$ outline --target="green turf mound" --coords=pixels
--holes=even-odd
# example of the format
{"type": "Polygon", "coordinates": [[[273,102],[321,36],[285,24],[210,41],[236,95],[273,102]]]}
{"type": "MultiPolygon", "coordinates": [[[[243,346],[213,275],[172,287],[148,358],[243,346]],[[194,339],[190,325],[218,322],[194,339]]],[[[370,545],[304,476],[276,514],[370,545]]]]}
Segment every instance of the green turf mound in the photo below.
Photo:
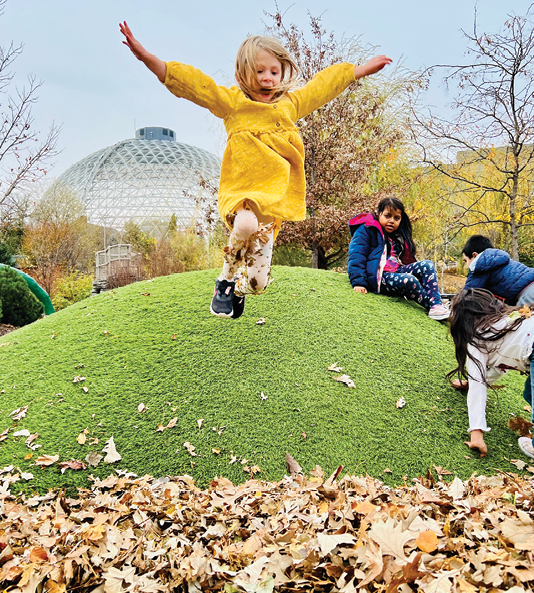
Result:
{"type": "Polygon", "coordinates": [[[138,283],[88,299],[0,339],[0,431],[11,429],[0,445],[0,467],[12,464],[35,477],[19,486],[27,490],[86,484],[88,474],[104,477],[117,468],[154,476],[190,474],[202,485],[220,474],[240,483],[249,477],[245,470],[261,470],[257,478],[280,479],[285,472],[285,456],[287,451],[308,471],[318,463],[327,474],[341,464],[349,474],[370,474],[392,484],[424,473],[435,464],[467,479],[471,474],[515,470],[505,458],[521,457],[516,437],[506,426],[510,413],[522,412],[521,377],[510,378],[507,388],[490,395],[488,406],[491,431],[486,437],[490,452],[482,461],[463,446],[467,424],[465,396],[449,387],[444,375],[454,367],[453,348],[445,325],[429,319],[421,307],[400,299],[353,293],[345,275],[309,269],[275,267],[273,284],[262,297],[248,297],[244,315],[236,321],[213,317],[208,311],[215,274],[214,270],[181,274],[138,283]],[[33,464],[39,455],[59,455],[60,461],[83,460],[91,451],[100,452],[112,435],[122,461],[61,474],[58,463],[42,469],[33,464]],[[356,389],[332,379],[337,374],[326,370],[335,362],[355,381],[356,389]],[[15,432],[25,429],[38,436],[31,444],[42,445],[33,452],[15,432]],[[14,423],[11,412],[28,405],[27,416],[14,423]],[[166,426],[176,417],[175,426],[158,432],[158,425],[166,426]],[[84,430],[87,438],[83,445],[76,440],[84,430]],[[403,408],[395,407],[401,396],[407,402],[403,408]],[[265,325],[255,323],[265,317],[265,325]]]}

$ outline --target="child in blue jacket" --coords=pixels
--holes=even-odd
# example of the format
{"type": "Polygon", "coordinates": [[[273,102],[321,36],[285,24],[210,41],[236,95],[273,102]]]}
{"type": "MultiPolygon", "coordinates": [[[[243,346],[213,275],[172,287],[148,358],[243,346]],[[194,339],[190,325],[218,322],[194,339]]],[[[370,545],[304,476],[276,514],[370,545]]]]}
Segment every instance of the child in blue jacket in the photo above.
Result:
{"type": "Polygon", "coordinates": [[[437,278],[433,263],[427,260],[419,261],[415,260],[416,248],[412,238],[412,227],[402,202],[394,197],[387,197],[380,202],[375,213],[363,213],[351,219],[349,225],[352,237],[349,247],[348,266],[348,273],[351,284],[356,292],[364,294],[370,291],[391,296],[403,296],[418,303],[427,309],[430,317],[436,320],[448,319],[449,310],[443,306],[439,290],[437,278]]]}
{"type": "Polygon", "coordinates": [[[534,269],[512,259],[507,252],[494,248],[490,239],[482,235],[473,235],[467,242],[462,252],[462,256],[469,269],[468,275],[464,289],[475,288],[484,288],[505,301],[509,306],[534,304],[534,269]]]}

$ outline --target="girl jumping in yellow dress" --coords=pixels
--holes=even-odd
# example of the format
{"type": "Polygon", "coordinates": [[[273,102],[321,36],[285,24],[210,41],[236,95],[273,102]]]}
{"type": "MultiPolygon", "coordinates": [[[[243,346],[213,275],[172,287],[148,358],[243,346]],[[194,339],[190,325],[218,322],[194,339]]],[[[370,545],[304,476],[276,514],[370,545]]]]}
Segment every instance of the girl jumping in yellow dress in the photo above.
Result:
{"type": "Polygon", "coordinates": [[[285,49],[277,40],[268,37],[254,36],[245,39],[238,50],[235,75],[238,85],[228,88],[218,85],[208,76],[191,66],[176,62],[164,62],[146,50],[134,37],[126,22],[119,24],[125,43],[136,57],[145,64],[174,95],[187,99],[205,108],[223,120],[229,138],[223,157],[218,196],[218,207],[221,218],[232,231],[225,252],[223,270],[216,283],[210,310],[216,316],[238,318],[243,312],[245,294],[258,294],[268,286],[274,240],[283,220],[297,221],[305,218],[305,192],[304,147],[295,122],[332,100],[357,79],[379,71],[392,60],[384,55],[374,57],[364,65],[336,64],[321,71],[307,84],[290,92],[297,84],[298,68],[285,49]]]}

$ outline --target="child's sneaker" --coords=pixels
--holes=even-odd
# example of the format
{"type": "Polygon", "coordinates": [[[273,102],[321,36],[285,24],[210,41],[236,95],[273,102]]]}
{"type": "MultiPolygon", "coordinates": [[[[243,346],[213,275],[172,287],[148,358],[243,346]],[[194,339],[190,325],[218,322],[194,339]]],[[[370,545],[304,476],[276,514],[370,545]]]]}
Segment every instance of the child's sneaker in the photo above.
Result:
{"type": "Polygon", "coordinates": [[[235,282],[224,280],[217,280],[215,284],[215,289],[210,308],[210,312],[214,315],[222,317],[232,317],[233,313],[233,305],[235,282]]]}
{"type": "Polygon", "coordinates": [[[435,320],[444,320],[449,318],[450,314],[450,310],[446,307],[442,305],[435,305],[430,308],[428,315],[431,318],[435,320]]]}
{"type": "Polygon", "coordinates": [[[235,319],[239,318],[243,313],[245,305],[245,295],[239,296],[234,294],[232,303],[233,307],[233,312],[231,318],[235,319]]]}
{"type": "Polygon", "coordinates": [[[534,449],[532,439],[528,437],[519,437],[518,444],[522,452],[529,457],[534,459],[534,449]]]}

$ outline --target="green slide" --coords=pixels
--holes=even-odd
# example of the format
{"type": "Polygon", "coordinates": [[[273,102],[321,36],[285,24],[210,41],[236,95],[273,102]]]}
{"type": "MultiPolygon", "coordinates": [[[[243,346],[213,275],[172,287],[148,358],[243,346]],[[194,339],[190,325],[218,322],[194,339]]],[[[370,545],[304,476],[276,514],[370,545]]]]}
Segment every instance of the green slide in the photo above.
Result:
{"type": "Polygon", "coordinates": [[[27,274],[16,268],[11,267],[4,264],[0,264],[0,267],[9,267],[22,277],[26,282],[30,290],[40,302],[44,305],[45,313],[47,316],[55,312],[54,307],[50,298],[46,291],[31,277],[27,274]]]}

